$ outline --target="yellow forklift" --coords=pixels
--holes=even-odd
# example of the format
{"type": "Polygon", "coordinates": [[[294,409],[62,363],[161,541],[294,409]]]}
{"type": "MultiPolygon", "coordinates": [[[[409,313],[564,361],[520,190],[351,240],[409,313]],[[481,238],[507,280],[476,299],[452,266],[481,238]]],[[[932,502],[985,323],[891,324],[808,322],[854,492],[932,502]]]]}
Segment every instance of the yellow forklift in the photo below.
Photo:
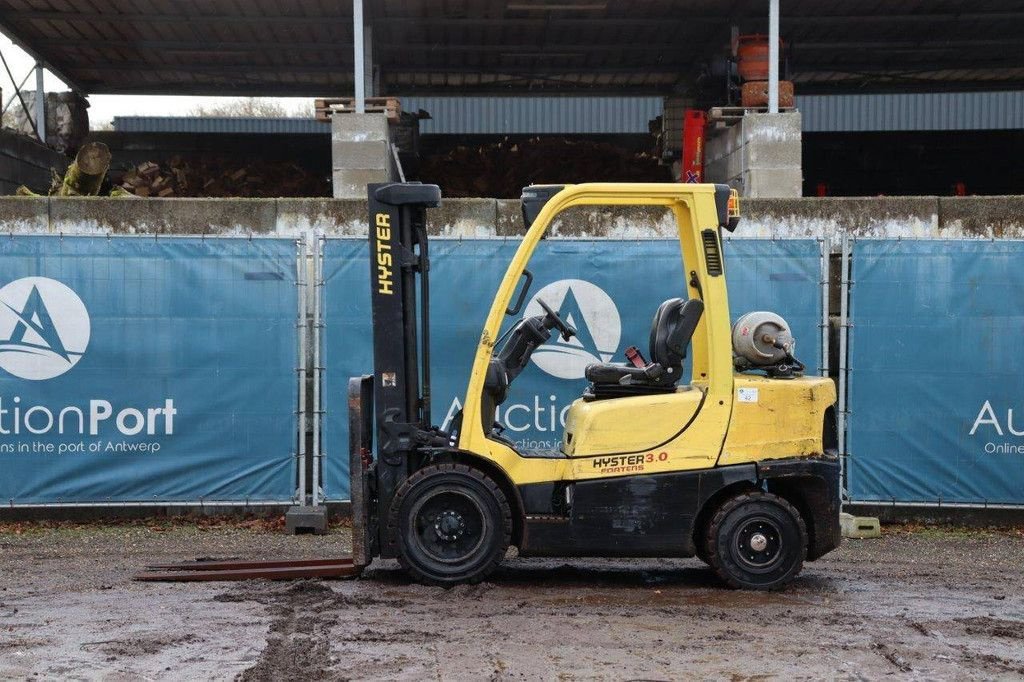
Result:
{"type": "MultiPolygon", "coordinates": [[[[793,338],[784,320],[770,313],[752,312],[731,325],[720,231],[736,229],[739,199],[727,186],[707,184],[589,184],[529,187],[523,190],[522,210],[527,231],[498,288],[480,336],[461,411],[446,432],[433,425],[430,410],[430,286],[426,211],[442,201],[439,187],[411,182],[369,185],[370,276],[373,317],[374,373],[349,380],[350,455],[355,565],[365,566],[376,557],[395,558],[419,581],[444,586],[484,580],[515,546],[520,557],[701,557],[730,587],[756,589],[779,588],[840,542],[839,464],[835,449],[834,386],[830,379],[803,375],[803,365],[793,357],[793,338]],[[686,280],[667,287],[679,291],[654,310],[647,357],[635,347],[627,349],[625,362],[590,365],[580,398],[569,407],[561,447],[555,451],[522,451],[503,434],[494,417],[535,350],[556,334],[568,341],[576,332],[548,301],[538,300],[544,315],[519,317],[533,278],[527,266],[538,244],[560,213],[577,206],[664,206],[675,218],[686,280]],[[681,384],[688,356],[691,380],[681,384]]],[[[633,271],[643,277],[643,263],[634,263],[633,271]]]]}

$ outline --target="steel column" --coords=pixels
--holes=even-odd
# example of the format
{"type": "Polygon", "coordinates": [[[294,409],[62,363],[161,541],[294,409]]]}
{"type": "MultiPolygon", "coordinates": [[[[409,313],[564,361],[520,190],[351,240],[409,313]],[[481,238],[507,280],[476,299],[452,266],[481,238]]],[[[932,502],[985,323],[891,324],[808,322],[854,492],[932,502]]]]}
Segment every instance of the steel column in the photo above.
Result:
{"type": "Polygon", "coordinates": [[[768,102],[769,113],[775,114],[779,113],[778,83],[779,79],[779,0],[770,0],[769,5],[769,69],[768,102]]]}
{"type": "Polygon", "coordinates": [[[363,7],[362,0],[353,0],[353,23],[354,45],[354,76],[355,90],[354,94],[355,100],[355,113],[360,114],[365,113],[365,68],[364,64],[365,50],[364,40],[363,7]]]}
{"type": "Polygon", "coordinates": [[[374,97],[378,94],[375,89],[374,75],[373,46],[373,33],[372,26],[366,25],[364,28],[364,68],[363,72],[364,82],[364,86],[368,97],[374,97]]]}
{"type": "Polygon", "coordinates": [[[46,111],[44,80],[44,68],[42,62],[37,61],[35,69],[36,73],[36,89],[35,112],[35,118],[37,133],[41,142],[45,143],[47,138],[46,111]]]}

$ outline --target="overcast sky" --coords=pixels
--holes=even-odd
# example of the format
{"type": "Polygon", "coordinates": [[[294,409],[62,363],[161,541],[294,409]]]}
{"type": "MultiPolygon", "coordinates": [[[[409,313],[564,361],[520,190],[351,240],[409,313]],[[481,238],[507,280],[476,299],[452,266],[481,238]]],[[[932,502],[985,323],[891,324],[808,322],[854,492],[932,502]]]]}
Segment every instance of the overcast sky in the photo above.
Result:
{"type": "MultiPolygon", "coordinates": [[[[115,115],[185,116],[195,107],[230,101],[238,98],[224,97],[150,96],[120,95],[90,95],[88,99],[90,104],[89,111],[90,125],[94,127],[109,123],[115,115]]],[[[0,35],[0,50],[18,83],[33,69],[34,60],[5,36],[0,35]]],[[[4,105],[15,93],[14,85],[0,64],[0,83],[4,105]]],[[[266,98],[280,102],[289,109],[309,108],[310,98],[266,98]]],[[[69,89],[61,80],[47,71],[44,82],[46,91],[65,91],[69,89]]],[[[35,91],[35,77],[34,72],[25,84],[26,89],[35,91]]]]}

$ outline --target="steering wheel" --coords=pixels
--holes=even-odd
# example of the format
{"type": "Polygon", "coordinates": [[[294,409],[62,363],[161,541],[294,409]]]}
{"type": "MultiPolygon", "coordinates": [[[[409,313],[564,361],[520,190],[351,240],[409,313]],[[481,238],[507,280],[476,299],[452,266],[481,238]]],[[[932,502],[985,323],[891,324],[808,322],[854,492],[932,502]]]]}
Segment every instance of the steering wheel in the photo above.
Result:
{"type": "Polygon", "coordinates": [[[573,327],[562,320],[556,312],[547,304],[543,300],[538,298],[537,301],[545,312],[547,318],[560,333],[563,339],[567,341],[572,337],[577,335],[577,330],[573,327]]]}

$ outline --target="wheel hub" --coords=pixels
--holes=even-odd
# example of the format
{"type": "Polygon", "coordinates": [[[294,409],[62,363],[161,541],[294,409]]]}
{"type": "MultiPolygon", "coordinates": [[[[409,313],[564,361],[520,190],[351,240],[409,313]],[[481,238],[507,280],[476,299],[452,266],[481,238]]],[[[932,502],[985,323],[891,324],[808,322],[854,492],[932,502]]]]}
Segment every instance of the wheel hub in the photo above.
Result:
{"type": "Polygon", "coordinates": [[[753,568],[766,568],[775,562],[781,554],[782,542],[782,532],[773,521],[764,517],[760,517],[747,520],[741,525],[736,536],[736,555],[745,564],[753,568]]]}
{"type": "Polygon", "coordinates": [[[466,525],[464,518],[457,512],[449,509],[444,511],[435,519],[434,528],[438,538],[445,541],[450,542],[457,540],[462,536],[465,531],[466,525]]]}
{"type": "Polygon", "coordinates": [[[484,542],[489,528],[482,504],[473,493],[450,487],[445,487],[431,492],[417,500],[410,512],[413,521],[412,538],[420,550],[432,560],[447,564],[456,564],[471,558],[484,542]]]}

